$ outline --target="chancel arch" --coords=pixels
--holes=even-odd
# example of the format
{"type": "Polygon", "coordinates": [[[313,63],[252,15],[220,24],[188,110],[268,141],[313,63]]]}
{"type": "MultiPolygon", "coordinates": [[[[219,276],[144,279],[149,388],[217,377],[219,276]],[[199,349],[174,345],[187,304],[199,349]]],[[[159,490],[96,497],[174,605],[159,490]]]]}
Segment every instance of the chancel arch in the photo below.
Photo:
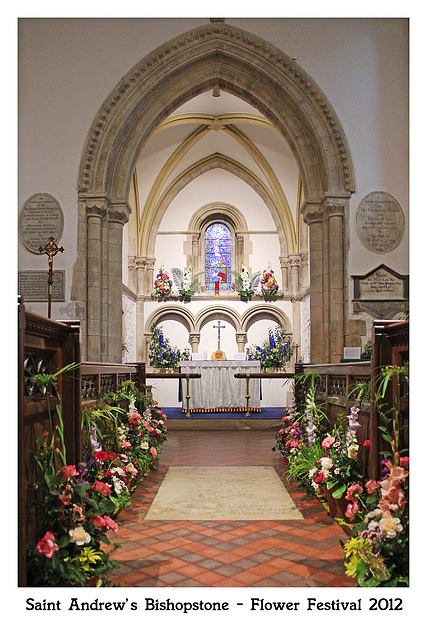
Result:
{"type": "MultiPolygon", "coordinates": [[[[327,98],[316,84],[295,61],[274,46],[247,32],[221,22],[213,22],[173,39],[136,64],[121,80],[101,106],[90,129],[82,156],[79,174],[79,209],[78,258],[74,269],[73,294],[82,329],[82,354],[85,359],[99,361],[119,361],[121,357],[121,297],[117,294],[119,267],[121,260],[121,230],[129,216],[129,192],[136,161],[148,139],[160,124],[181,105],[195,96],[215,88],[240,98],[257,109],[280,132],[290,145],[300,172],[304,197],[302,208],[305,223],[310,226],[310,250],[311,358],[313,362],[336,361],[341,357],[344,343],[345,297],[345,221],[350,195],[355,190],[352,163],[343,128],[327,98]]],[[[151,232],[147,232],[144,242],[151,243],[156,232],[154,223],[151,232]]],[[[147,243],[146,258],[153,258],[147,243]]],[[[289,255],[293,250],[285,250],[282,255],[289,255]]]]}

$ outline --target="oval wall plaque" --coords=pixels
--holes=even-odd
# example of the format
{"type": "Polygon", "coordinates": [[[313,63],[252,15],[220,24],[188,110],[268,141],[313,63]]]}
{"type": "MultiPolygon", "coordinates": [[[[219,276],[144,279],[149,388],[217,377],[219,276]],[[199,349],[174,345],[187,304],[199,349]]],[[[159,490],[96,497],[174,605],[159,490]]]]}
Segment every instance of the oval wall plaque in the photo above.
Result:
{"type": "Polygon", "coordinates": [[[52,236],[57,244],[63,232],[64,218],[62,208],[56,199],[51,195],[47,193],[37,193],[27,199],[21,210],[19,220],[19,231],[22,242],[26,249],[32,253],[39,254],[39,247],[45,245],[52,236]]]}
{"type": "Polygon", "coordinates": [[[395,249],[400,243],[403,236],[405,225],[405,220],[403,212],[399,204],[395,198],[386,192],[380,191],[370,192],[361,202],[356,213],[356,227],[358,235],[365,247],[374,252],[379,253],[386,253],[395,249]]]}

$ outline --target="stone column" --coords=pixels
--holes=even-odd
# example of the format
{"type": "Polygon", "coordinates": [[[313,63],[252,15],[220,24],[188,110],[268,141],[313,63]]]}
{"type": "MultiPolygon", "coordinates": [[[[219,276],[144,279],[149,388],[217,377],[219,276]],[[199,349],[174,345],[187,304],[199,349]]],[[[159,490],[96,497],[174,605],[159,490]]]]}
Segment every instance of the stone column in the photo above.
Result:
{"type": "Polygon", "coordinates": [[[345,270],[344,257],[344,219],[348,198],[328,197],[325,202],[325,214],[328,226],[328,256],[329,262],[328,266],[329,280],[329,329],[330,345],[329,356],[331,362],[339,362],[343,355],[344,339],[345,298],[344,275],[345,270]]]}
{"type": "Polygon", "coordinates": [[[136,275],[136,279],[137,295],[145,295],[147,291],[146,288],[146,272],[147,260],[146,256],[135,256],[136,275]]]}
{"type": "Polygon", "coordinates": [[[145,348],[144,361],[146,362],[146,366],[150,366],[149,358],[149,354],[150,346],[153,334],[152,332],[146,332],[148,333],[144,333],[145,343],[145,348]]]}
{"type": "Polygon", "coordinates": [[[102,295],[103,262],[102,259],[102,220],[106,213],[107,208],[107,204],[105,200],[100,199],[95,201],[91,201],[86,207],[87,231],[87,262],[86,266],[87,280],[87,360],[92,361],[101,361],[102,311],[103,304],[102,295]]]}
{"type": "Polygon", "coordinates": [[[136,260],[135,256],[128,256],[128,285],[129,289],[135,293],[137,292],[137,277],[136,260]]]}
{"type": "Polygon", "coordinates": [[[245,350],[245,345],[247,341],[247,334],[245,333],[236,333],[236,338],[238,349],[238,353],[243,353],[245,350]]]}
{"type": "Polygon", "coordinates": [[[110,205],[108,212],[108,248],[109,266],[108,289],[108,346],[107,357],[109,362],[121,362],[122,358],[122,248],[123,225],[129,220],[129,209],[128,205],[120,203],[121,204],[110,205]]]}
{"type": "Polygon", "coordinates": [[[236,234],[236,271],[239,272],[241,271],[242,264],[246,263],[245,262],[244,247],[244,236],[240,234],[236,234]]]}
{"type": "Polygon", "coordinates": [[[152,290],[153,290],[154,284],[154,272],[155,258],[153,257],[147,257],[146,260],[147,260],[146,273],[146,288],[145,290],[147,295],[150,295],[152,290]]]}
{"type": "Polygon", "coordinates": [[[189,340],[191,347],[192,353],[198,353],[198,351],[200,340],[200,333],[190,333],[189,336],[189,340]]]}
{"type": "Polygon", "coordinates": [[[288,274],[289,260],[288,256],[279,256],[282,278],[282,289],[284,292],[288,292],[289,288],[289,281],[288,274]]]}
{"type": "Polygon", "coordinates": [[[300,276],[301,256],[298,254],[294,254],[289,256],[290,275],[289,280],[289,289],[292,295],[297,295],[300,291],[300,276]]]}
{"type": "Polygon", "coordinates": [[[302,209],[304,220],[309,226],[310,238],[310,320],[311,331],[310,361],[316,364],[328,362],[328,357],[325,351],[325,334],[324,316],[323,314],[325,301],[324,282],[324,241],[323,218],[323,209],[320,203],[312,203],[306,202],[302,209]]]}

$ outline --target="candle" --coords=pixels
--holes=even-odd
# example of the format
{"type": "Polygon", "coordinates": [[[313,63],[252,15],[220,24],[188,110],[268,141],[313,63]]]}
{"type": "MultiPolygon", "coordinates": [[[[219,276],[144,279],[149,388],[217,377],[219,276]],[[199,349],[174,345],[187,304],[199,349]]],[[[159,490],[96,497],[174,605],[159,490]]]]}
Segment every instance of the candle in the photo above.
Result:
{"type": "Polygon", "coordinates": [[[215,294],[218,295],[219,295],[219,280],[215,281],[215,294]]]}

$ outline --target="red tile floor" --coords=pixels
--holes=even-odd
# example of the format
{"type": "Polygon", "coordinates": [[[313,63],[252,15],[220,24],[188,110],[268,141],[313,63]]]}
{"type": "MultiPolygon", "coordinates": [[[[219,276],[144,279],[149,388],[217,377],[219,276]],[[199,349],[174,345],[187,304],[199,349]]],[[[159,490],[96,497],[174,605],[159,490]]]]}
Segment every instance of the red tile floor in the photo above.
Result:
{"type": "Polygon", "coordinates": [[[285,485],[303,516],[304,520],[274,521],[151,521],[144,519],[169,466],[174,465],[272,465],[282,479],[284,467],[282,455],[273,451],[275,430],[264,431],[170,431],[158,464],[142,482],[132,496],[132,507],[122,510],[117,519],[119,531],[109,539],[122,545],[111,555],[122,564],[111,576],[114,584],[127,587],[356,587],[355,581],[346,577],[340,540],[346,540],[346,534],[330,516],[317,498],[307,496],[303,490],[294,485],[285,485]]]}

